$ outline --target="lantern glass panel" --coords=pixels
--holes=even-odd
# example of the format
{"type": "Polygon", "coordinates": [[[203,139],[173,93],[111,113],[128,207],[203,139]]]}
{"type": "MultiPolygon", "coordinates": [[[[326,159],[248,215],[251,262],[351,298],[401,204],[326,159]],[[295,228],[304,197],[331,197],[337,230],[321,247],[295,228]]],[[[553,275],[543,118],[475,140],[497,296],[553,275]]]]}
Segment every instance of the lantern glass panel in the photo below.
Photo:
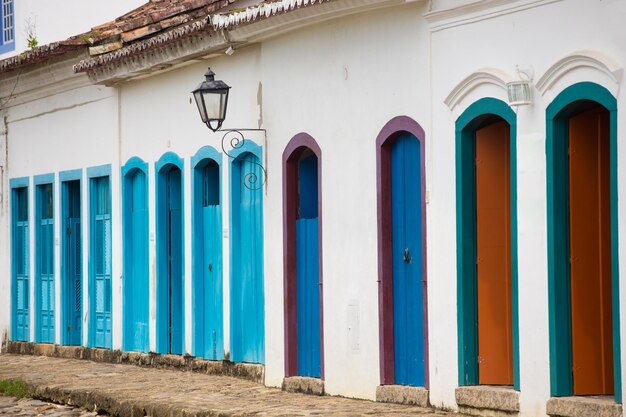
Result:
{"type": "Polygon", "coordinates": [[[206,109],[206,115],[208,120],[219,120],[223,119],[223,94],[220,92],[203,92],[204,100],[204,105],[206,109]]]}
{"type": "Polygon", "coordinates": [[[202,122],[205,123],[207,122],[207,113],[205,108],[204,107],[204,103],[202,99],[202,92],[200,91],[196,91],[192,94],[194,94],[194,98],[198,108],[201,118],[202,122]]]}

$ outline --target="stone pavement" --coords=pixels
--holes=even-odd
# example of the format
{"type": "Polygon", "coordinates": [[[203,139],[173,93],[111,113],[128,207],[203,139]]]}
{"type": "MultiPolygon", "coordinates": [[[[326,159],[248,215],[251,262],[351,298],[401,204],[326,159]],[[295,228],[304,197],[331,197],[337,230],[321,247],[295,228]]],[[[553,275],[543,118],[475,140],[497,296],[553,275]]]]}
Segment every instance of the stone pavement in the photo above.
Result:
{"type": "Polygon", "coordinates": [[[1,354],[0,359],[0,379],[22,379],[29,385],[36,398],[57,403],[80,406],[96,412],[105,412],[113,416],[128,417],[147,416],[160,417],[259,416],[276,417],[299,416],[334,416],[338,417],[363,416],[397,417],[401,416],[442,417],[452,417],[461,415],[432,409],[327,396],[323,397],[289,393],[249,381],[235,378],[169,370],[143,368],[127,365],[109,364],[80,360],[32,356],[1,354]]]}
{"type": "Polygon", "coordinates": [[[77,417],[94,417],[98,414],[73,407],[48,403],[37,400],[25,398],[26,399],[17,399],[13,397],[8,397],[0,395],[0,416],[5,417],[77,417]]]}

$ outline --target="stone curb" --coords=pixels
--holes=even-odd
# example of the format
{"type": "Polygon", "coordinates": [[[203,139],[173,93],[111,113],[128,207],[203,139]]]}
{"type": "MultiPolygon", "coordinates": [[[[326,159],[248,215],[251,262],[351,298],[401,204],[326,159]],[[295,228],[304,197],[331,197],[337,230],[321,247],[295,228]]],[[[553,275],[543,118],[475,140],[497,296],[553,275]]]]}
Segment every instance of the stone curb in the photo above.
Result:
{"type": "Polygon", "coordinates": [[[111,416],[120,417],[142,417],[146,416],[157,417],[211,417],[215,416],[226,417],[234,417],[240,415],[234,412],[211,410],[191,410],[188,405],[159,402],[144,403],[127,398],[118,398],[112,395],[86,390],[66,389],[29,383],[28,386],[33,394],[33,398],[43,401],[82,408],[99,413],[105,413],[111,416]]]}
{"type": "Polygon", "coordinates": [[[26,342],[8,341],[7,346],[7,353],[25,355],[44,356],[56,358],[88,360],[103,363],[135,365],[134,366],[162,369],[167,369],[194,372],[211,375],[235,377],[263,384],[264,380],[264,366],[258,364],[236,363],[228,361],[212,361],[191,356],[169,355],[164,355],[153,353],[125,352],[99,348],[90,348],[79,346],[67,346],[26,342]]]}

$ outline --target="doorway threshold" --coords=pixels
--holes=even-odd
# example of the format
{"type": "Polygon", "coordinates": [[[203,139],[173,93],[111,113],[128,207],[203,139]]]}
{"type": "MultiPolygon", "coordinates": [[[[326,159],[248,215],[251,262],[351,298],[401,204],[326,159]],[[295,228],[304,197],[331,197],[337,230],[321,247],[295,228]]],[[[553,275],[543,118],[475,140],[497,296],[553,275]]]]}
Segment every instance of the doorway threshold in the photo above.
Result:
{"type": "Polygon", "coordinates": [[[299,376],[292,376],[290,377],[284,377],[282,385],[282,390],[287,392],[298,393],[321,396],[325,395],[324,381],[319,378],[299,376]]]}
{"type": "Polygon", "coordinates": [[[519,415],[519,391],[514,390],[512,386],[503,386],[479,385],[477,386],[465,386],[456,388],[455,393],[456,400],[460,412],[473,415],[488,417],[509,417],[519,415]]]}
{"type": "Polygon", "coordinates": [[[393,403],[410,405],[414,405],[422,407],[429,407],[429,390],[423,387],[399,385],[395,385],[379,385],[376,390],[376,402],[393,403]]]}
{"type": "Polygon", "coordinates": [[[571,396],[569,397],[554,397],[549,399],[547,403],[547,414],[551,416],[566,417],[584,417],[588,416],[609,417],[622,417],[622,405],[615,402],[614,396],[571,396]]]}

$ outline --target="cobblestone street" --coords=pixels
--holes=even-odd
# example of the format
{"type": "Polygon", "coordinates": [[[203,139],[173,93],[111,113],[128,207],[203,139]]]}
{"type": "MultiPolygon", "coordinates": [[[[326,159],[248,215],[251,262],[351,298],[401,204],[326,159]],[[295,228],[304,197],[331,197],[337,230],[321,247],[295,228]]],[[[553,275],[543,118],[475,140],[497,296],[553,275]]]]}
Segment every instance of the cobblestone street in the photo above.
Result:
{"type": "MultiPolygon", "coordinates": [[[[186,417],[197,416],[331,416],[343,417],[352,416],[379,416],[383,417],[416,416],[432,417],[437,416],[451,417],[460,415],[431,409],[326,396],[320,397],[288,393],[252,382],[234,378],[178,371],[140,368],[135,366],[98,363],[89,361],[32,356],[2,354],[0,358],[0,379],[22,379],[33,389],[36,397],[44,401],[81,406],[90,410],[123,417],[150,416],[186,417]]],[[[37,407],[46,407],[42,402],[24,412],[24,416],[52,415],[56,417],[73,416],[92,416],[96,414],[68,410],[58,411],[49,415],[42,411],[37,414],[37,407]]],[[[9,404],[0,401],[0,415],[15,406],[18,411],[24,402],[11,402],[2,396],[9,404]]]]}
{"type": "Polygon", "coordinates": [[[89,412],[79,408],[75,407],[54,404],[28,398],[20,399],[0,395],[0,416],[5,417],[38,417],[42,416],[49,417],[94,417],[98,414],[94,412],[89,412]]]}

